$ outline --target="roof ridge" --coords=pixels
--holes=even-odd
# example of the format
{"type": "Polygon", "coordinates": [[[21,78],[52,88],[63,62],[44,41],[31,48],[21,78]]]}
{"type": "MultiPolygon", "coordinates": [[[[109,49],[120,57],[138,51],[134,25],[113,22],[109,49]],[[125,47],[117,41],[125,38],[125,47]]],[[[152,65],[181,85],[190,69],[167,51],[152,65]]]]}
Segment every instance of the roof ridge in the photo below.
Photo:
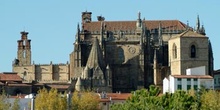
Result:
{"type": "Polygon", "coordinates": [[[189,29],[187,29],[187,30],[180,34],[179,37],[202,37],[206,37],[206,36],[193,31],[189,29]],[[189,35],[187,35],[187,34],[188,34],[189,35]],[[185,35],[186,35],[186,36],[185,36],[185,35]]]}
{"type": "MultiPolygon", "coordinates": [[[[118,21],[114,20],[111,20],[107,21],[92,21],[88,23],[104,22],[136,22],[136,20],[126,20],[118,21]]],[[[148,22],[149,21],[175,21],[183,23],[179,20],[175,19],[168,20],[170,19],[163,19],[159,20],[161,19],[155,20],[145,20],[147,19],[143,20],[148,22]]],[[[85,24],[87,24],[86,22],[85,24]]]]}

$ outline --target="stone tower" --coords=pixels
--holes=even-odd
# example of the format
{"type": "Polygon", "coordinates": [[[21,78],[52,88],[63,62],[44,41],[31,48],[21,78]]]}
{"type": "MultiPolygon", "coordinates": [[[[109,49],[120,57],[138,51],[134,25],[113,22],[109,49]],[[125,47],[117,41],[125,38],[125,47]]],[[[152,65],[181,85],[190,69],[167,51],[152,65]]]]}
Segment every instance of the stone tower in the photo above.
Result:
{"type": "Polygon", "coordinates": [[[191,30],[187,30],[181,34],[169,40],[169,54],[171,70],[171,74],[174,75],[185,75],[186,73],[186,69],[195,67],[204,66],[206,67],[206,73],[204,74],[208,74],[209,66],[208,61],[209,63],[209,42],[208,37],[198,33],[191,30]]]}
{"type": "Polygon", "coordinates": [[[17,41],[18,44],[17,57],[14,61],[12,67],[13,65],[13,67],[12,71],[17,73],[22,79],[22,80],[27,82],[28,83],[32,83],[32,81],[43,83],[48,82],[52,83],[59,82],[65,82],[69,81],[70,72],[69,71],[69,63],[67,62],[66,64],[62,63],[58,64],[53,64],[52,61],[50,63],[46,64],[39,64],[31,63],[31,41],[32,40],[28,39],[28,32],[23,31],[22,33],[21,31],[21,39],[17,41]]]}
{"type": "Polygon", "coordinates": [[[22,33],[21,31],[21,40],[16,41],[18,42],[18,44],[17,59],[16,59],[14,64],[17,65],[21,66],[24,65],[31,65],[31,41],[32,40],[28,39],[28,32],[23,31],[22,33]]]}

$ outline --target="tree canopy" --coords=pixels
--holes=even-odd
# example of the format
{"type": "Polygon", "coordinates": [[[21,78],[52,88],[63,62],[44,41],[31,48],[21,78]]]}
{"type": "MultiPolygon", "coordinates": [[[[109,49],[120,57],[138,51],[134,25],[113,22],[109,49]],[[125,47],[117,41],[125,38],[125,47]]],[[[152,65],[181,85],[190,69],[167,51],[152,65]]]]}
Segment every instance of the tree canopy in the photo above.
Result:
{"type": "Polygon", "coordinates": [[[98,95],[92,92],[74,92],[72,98],[72,110],[98,110],[99,108],[98,109],[99,101],[99,97],[97,96],[98,95]]]}
{"type": "Polygon", "coordinates": [[[65,110],[67,109],[67,105],[66,100],[67,102],[66,95],[63,95],[59,93],[57,93],[59,92],[55,89],[48,90],[44,88],[40,90],[39,90],[35,100],[35,109],[38,110],[65,110]]]}
{"type": "MultiPolygon", "coordinates": [[[[39,90],[35,100],[35,109],[38,110],[66,110],[67,108],[67,94],[61,94],[55,89],[48,90],[44,88],[40,90],[39,90]]],[[[71,94],[71,104],[72,105],[68,106],[71,110],[98,110],[98,107],[99,103],[98,96],[94,94],[96,93],[90,92],[73,92],[75,93],[71,94]]]]}
{"type": "Polygon", "coordinates": [[[152,85],[153,86],[150,86],[149,90],[145,89],[137,90],[133,92],[131,97],[127,99],[125,103],[115,104],[114,103],[111,107],[112,110],[119,110],[117,109],[124,110],[144,110],[142,109],[149,110],[169,110],[173,109],[176,110],[195,109],[199,108],[199,103],[195,95],[190,94],[184,91],[177,91],[174,93],[168,93],[159,95],[160,91],[161,90],[157,87],[152,85]]]}

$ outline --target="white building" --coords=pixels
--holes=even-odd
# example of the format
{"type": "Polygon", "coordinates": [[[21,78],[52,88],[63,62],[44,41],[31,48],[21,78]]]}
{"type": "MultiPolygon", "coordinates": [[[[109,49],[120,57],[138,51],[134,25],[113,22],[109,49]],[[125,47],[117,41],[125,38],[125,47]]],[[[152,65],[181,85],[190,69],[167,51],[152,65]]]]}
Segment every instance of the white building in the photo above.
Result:
{"type": "Polygon", "coordinates": [[[167,78],[164,78],[163,83],[163,93],[164,93],[168,92],[173,93],[177,90],[187,90],[185,91],[192,89],[197,90],[203,87],[207,89],[214,89],[214,82],[213,77],[209,75],[205,75],[205,66],[201,66],[203,67],[191,68],[186,70],[186,75],[171,75],[167,78]]]}

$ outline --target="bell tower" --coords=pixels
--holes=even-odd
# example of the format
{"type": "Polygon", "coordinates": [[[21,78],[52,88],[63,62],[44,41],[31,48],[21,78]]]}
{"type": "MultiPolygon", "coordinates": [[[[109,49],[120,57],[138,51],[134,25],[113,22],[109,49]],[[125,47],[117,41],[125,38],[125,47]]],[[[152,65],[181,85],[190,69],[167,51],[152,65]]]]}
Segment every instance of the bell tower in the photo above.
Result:
{"type": "Polygon", "coordinates": [[[17,41],[18,43],[17,60],[16,58],[15,65],[23,66],[21,65],[31,65],[31,41],[32,40],[28,39],[28,32],[22,31],[24,32],[20,32],[21,34],[21,39],[17,41]]]}

